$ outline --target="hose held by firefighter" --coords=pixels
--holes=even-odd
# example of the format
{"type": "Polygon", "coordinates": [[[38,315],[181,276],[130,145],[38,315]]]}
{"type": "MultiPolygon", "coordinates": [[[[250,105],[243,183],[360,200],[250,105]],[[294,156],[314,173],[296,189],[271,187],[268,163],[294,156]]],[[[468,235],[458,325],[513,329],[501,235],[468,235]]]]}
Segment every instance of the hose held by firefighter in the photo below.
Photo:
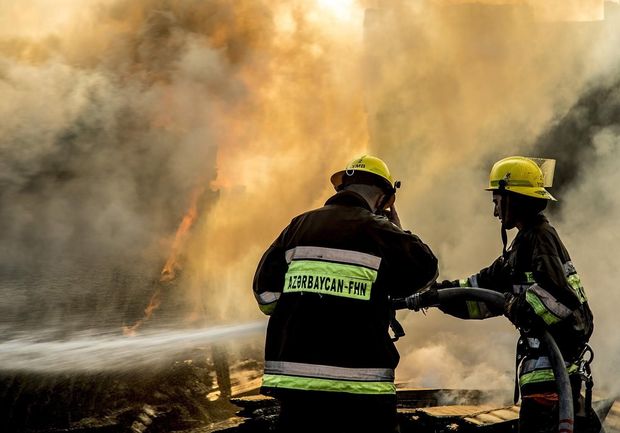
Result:
{"type": "MultiPolygon", "coordinates": [[[[261,392],[279,399],[281,409],[279,429],[285,432],[321,431],[326,424],[335,431],[393,432],[397,428],[394,371],[400,360],[388,327],[396,322],[390,299],[407,297],[433,283],[437,276],[437,259],[419,237],[402,229],[394,203],[399,182],[394,181],[386,164],[374,156],[365,155],[350,162],[345,169],[330,177],[336,192],[323,206],[295,217],[262,256],[254,278],[253,291],[261,311],[270,316],[266,337],[264,374],[261,392]]],[[[396,329],[396,338],[403,333],[396,329]]]]}
{"type": "Polygon", "coordinates": [[[539,336],[542,329],[547,330],[556,342],[564,359],[571,386],[576,417],[575,432],[600,432],[600,423],[591,408],[592,381],[589,364],[593,355],[588,343],[593,331],[593,317],[579,274],[557,232],[543,213],[549,201],[556,200],[546,189],[552,184],[555,161],[514,156],[500,160],[492,167],[487,190],[492,192],[494,216],[500,219],[503,252],[491,265],[468,277],[453,281],[445,280],[403,301],[406,307],[416,310],[435,305],[445,313],[464,319],[484,319],[504,314],[520,332],[516,355],[518,377],[515,389],[515,403],[521,393],[519,431],[523,433],[558,432],[558,393],[547,350],[539,336]],[[439,302],[437,289],[450,287],[484,288],[503,293],[505,297],[503,309],[478,301],[439,302]],[[507,248],[507,231],[515,227],[518,231],[511,245],[507,248]],[[582,382],[585,383],[586,399],[581,398],[582,382]]]}

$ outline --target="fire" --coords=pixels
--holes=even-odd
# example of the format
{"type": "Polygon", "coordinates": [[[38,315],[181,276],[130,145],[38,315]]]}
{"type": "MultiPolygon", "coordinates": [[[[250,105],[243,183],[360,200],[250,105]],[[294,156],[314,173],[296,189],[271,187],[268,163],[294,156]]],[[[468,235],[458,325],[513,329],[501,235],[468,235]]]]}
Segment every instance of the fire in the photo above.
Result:
{"type": "Polygon", "coordinates": [[[195,189],[192,195],[190,206],[183,218],[175,234],[170,253],[161,272],[157,287],[144,311],[144,317],[136,322],[131,326],[123,326],[123,335],[132,336],[136,335],[138,329],[142,324],[150,319],[152,315],[161,305],[161,295],[163,284],[173,281],[177,275],[177,271],[181,269],[179,261],[179,256],[188,238],[188,233],[195,221],[198,215],[198,203],[205,190],[204,186],[195,189]]]}
{"type": "Polygon", "coordinates": [[[180,267],[178,260],[179,254],[186,241],[188,233],[194,222],[198,213],[198,201],[204,192],[205,188],[201,187],[194,191],[189,209],[184,216],[176,232],[174,240],[172,245],[171,252],[161,272],[160,282],[169,282],[175,279],[176,275],[176,272],[180,267]]]}

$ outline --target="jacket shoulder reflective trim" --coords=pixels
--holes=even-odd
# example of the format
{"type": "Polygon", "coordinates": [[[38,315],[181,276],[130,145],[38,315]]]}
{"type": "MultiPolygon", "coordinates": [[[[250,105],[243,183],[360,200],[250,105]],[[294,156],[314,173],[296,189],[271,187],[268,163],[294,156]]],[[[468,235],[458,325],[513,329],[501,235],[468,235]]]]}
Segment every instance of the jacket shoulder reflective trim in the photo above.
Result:
{"type": "Polygon", "coordinates": [[[394,383],[390,382],[363,382],[340,380],[302,377],[282,375],[264,374],[262,382],[262,387],[317,391],[338,392],[356,394],[388,395],[397,393],[394,383]]]}
{"type": "Polygon", "coordinates": [[[313,260],[318,260],[351,264],[367,267],[378,271],[382,258],[369,254],[356,251],[322,247],[306,246],[299,246],[288,250],[285,253],[286,262],[290,264],[294,260],[306,259],[313,260]]]}
{"type": "Polygon", "coordinates": [[[349,368],[325,365],[302,363],[283,361],[265,361],[264,374],[274,374],[300,376],[319,378],[369,382],[384,381],[394,381],[394,369],[386,368],[349,368]]]}
{"type": "Polygon", "coordinates": [[[299,292],[305,292],[336,296],[369,301],[373,284],[376,280],[378,272],[363,266],[312,260],[294,260],[289,265],[285,278],[284,293],[299,292]]]}
{"type": "Polygon", "coordinates": [[[538,315],[549,325],[556,323],[569,316],[572,312],[571,310],[559,302],[548,292],[536,284],[533,284],[526,292],[526,300],[532,307],[536,313],[538,315]]]}

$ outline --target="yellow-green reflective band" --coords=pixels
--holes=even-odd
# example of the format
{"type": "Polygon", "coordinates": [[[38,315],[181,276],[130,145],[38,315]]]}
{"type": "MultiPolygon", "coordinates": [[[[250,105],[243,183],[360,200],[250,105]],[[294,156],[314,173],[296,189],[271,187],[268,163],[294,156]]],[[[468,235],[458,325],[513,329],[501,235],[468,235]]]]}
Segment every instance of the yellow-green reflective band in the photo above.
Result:
{"type": "Polygon", "coordinates": [[[468,310],[469,318],[474,319],[478,319],[482,318],[482,317],[478,303],[479,302],[473,301],[466,301],[467,308],[468,310]]]}
{"type": "Polygon", "coordinates": [[[581,303],[587,302],[587,298],[585,294],[585,291],[581,283],[579,275],[575,273],[567,277],[567,280],[581,303]]]}
{"type": "Polygon", "coordinates": [[[536,282],[533,275],[533,272],[525,272],[526,282],[532,284],[536,282]]]}
{"type": "Polygon", "coordinates": [[[469,278],[459,279],[459,286],[462,287],[470,287],[469,280],[469,278]]]}
{"type": "MultiPolygon", "coordinates": [[[[510,180],[510,179],[506,181],[506,186],[521,186],[534,187],[534,186],[531,181],[523,180],[510,180]]],[[[491,180],[490,183],[491,186],[499,186],[499,184],[500,180],[491,180]]]]}
{"type": "Polygon", "coordinates": [[[395,384],[391,382],[363,382],[340,380],[299,377],[297,376],[279,375],[265,374],[262,381],[262,386],[267,387],[316,391],[339,392],[355,394],[396,394],[395,384]]]}
{"type": "Polygon", "coordinates": [[[528,290],[526,293],[526,300],[532,307],[537,315],[539,316],[544,320],[546,324],[551,325],[556,323],[560,321],[560,319],[547,309],[543,303],[537,295],[531,291],[528,290]]]}
{"type": "MultiPolygon", "coordinates": [[[[553,381],[555,380],[554,374],[552,369],[542,369],[526,373],[519,377],[519,383],[521,387],[528,384],[544,382],[553,381]]],[[[578,371],[578,366],[572,363],[567,369],[568,375],[574,374],[578,371]]]]}
{"type": "Polygon", "coordinates": [[[377,271],[360,266],[327,262],[304,260],[296,260],[291,263],[285,276],[284,292],[307,292],[331,295],[363,300],[369,300],[372,286],[377,277],[377,271]]]}
{"type": "Polygon", "coordinates": [[[259,308],[263,314],[264,313],[266,315],[271,315],[275,309],[276,305],[277,305],[277,301],[269,304],[259,304],[259,308]]]}

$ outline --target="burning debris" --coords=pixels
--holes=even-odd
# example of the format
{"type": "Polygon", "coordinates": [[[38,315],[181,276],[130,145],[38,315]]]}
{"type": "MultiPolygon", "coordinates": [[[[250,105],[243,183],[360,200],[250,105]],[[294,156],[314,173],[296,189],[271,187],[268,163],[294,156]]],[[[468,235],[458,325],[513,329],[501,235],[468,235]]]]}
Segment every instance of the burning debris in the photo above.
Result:
{"type": "Polygon", "coordinates": [[[160,276],[157,286],[147,306],[144,311],[144,317],[131,326],[123,326],[123,334],[129,336],[134,336],[141,325],[150,319],[154,311],[160,307],[161,303],[161,293],[163,286],[168,284],[175,280],[177,273],[181,268],[180,257],[189,235],[189,231],[194,223],[198,216],[198,203],[203,196],[205,191],[205,187],[199,187],[193,192],[190,206],[183,218],[175,234],[170,253],[162,270],[160,276]]]}

